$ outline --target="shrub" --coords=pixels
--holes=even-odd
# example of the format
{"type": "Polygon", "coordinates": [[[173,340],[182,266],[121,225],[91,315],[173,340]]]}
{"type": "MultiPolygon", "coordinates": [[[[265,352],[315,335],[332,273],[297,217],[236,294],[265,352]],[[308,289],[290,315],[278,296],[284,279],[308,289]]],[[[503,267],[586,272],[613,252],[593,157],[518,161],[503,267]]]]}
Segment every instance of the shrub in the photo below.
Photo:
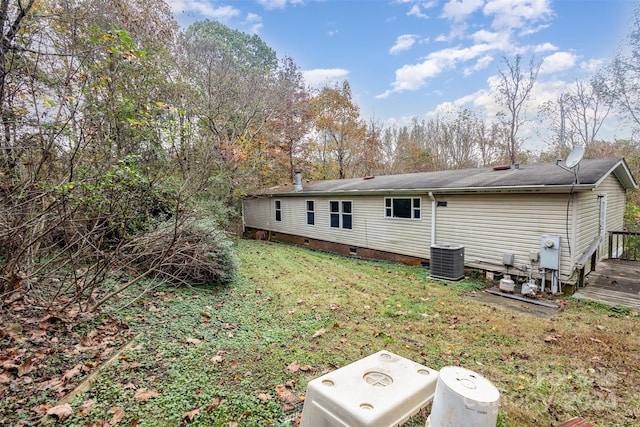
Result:
{"type": "Polygon", "coordinates": [[[179,285],[212,284],[222,284],[230,282],[234,277],[237,270],[237,260],[233,250],[232,243],[225,232],[221,231],[212,221],[189,219],[183,223],[165,222],[160,224],[152,231],[142,234],[123,247],[122,259],[126,264],[135,268],[138,274],[164,279],[179,285]]]}

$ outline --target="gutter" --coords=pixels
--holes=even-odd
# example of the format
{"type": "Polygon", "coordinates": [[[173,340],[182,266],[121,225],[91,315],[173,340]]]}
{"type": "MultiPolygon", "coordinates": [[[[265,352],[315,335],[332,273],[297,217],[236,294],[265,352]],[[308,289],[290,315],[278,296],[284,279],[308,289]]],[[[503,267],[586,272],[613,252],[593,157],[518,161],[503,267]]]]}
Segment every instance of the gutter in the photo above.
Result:
{"type": "Polygon", "coordinates": [[[436,210],[437,202],[434,196],[433,192],[430,191],[428,194],[431,201],[431,245],[434,245],[436,240],[436,210]]]}
{"type": "Polygon", "coordinates": [[[408,195],[423,192],[431,192],[435,194],[471,194],[498,193],[502,194],[549,193],[564,193],[590,191],[595,188],[595,184],[580,184],[578,185],[543,185],[520,187],[483,187],[471,188],[467,187],[459,188],[413,188],[399,188],[397,189],[389,188],[370,190],[331,190],[327,191],[321,190],[305,190],[298,192],[278,192],[252,195],[255,197],[294,197],[303,195],[307,197],[335,196],[356,195],[393,195],[404,194],[408,195]]]}

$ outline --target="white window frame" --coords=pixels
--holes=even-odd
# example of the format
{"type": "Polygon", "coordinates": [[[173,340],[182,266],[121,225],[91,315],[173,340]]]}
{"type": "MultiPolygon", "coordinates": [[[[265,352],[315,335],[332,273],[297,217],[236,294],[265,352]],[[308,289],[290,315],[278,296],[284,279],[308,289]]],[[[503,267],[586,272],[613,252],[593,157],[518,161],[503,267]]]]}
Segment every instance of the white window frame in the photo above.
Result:
{"type": "Polygon", "coordinates": [[[316,206],[315,200],[307,200],[305,201],[306,213],[306,224],[312,226],[314,226],[316,221],[315,220],[316,214],[315,216],[316,210],[315,208],[316,206]],[[309,221],[309,214],[313,214],[313,221],[311,224],[309,221]],[[309,211],[309,203],[313,203],[313,209],[309,211]]]}
{"type": "Polygon", "coordinates": [[[384,217],[389,219],[410,220],[416,220],[418,221],[422,219],[422,197],[384,197],[384,217]],[[395,216],[393,211],[394,201],[399,199],[410,200],[411,217],[401,217],[395,216]],[[419,205],[416,209],[415,205],[417,199],[419,205]],[[416,212],[419,214],[416,217],[416,212]]]}
{"type": "Polygon", "coordinates": [[[282,200],[280,199],[275,199],[274,202],[274,221],[277,222],[282,222],[282,200]]]}
{"type": "Polygon", "coordinates": [[[329,200],[329,224],[330,228],[334,229],[353,230],[353,218],[354,214],[353,209],[353,205],[354,205],[352,200],[329,200]],[[332,226],[332,219],[333,215],[338,215],[338,226],[332,226]],[[349,216],[351,220],[350,223],[350,227],[345,227],[344,222],[345,216],[349,216]],[[350,206],[350,212],[344,212],[344,204],[349,202],[350,206]],[[332,211],[332,203],[338,203],[338,211],[332,211]]]}

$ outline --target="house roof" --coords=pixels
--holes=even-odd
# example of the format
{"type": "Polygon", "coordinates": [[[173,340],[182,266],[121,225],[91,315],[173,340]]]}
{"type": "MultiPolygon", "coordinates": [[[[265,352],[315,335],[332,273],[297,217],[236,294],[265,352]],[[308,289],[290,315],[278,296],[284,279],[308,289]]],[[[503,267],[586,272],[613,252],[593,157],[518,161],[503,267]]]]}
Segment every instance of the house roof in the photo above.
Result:
{"type": "Polygon", "coordinates": [[[613,172],[625,189],[637,189],[638,185],[623,158],[584,159],[577,168],[578,183],[575,183],[574,174],[554,163],[523,165],[518,167],[492,168],[493,167],[391,175],[349,179],[319,181],[311,183],[304,183],[301,191],[295,191],[293,186],[274,187],[262,192],[263,195],[283,195],[298,196],[321,193],[326,194],[401,192],[430,191],[436,193],[501,192],[561,192],[590,190],[598,185],[613,172]]]}

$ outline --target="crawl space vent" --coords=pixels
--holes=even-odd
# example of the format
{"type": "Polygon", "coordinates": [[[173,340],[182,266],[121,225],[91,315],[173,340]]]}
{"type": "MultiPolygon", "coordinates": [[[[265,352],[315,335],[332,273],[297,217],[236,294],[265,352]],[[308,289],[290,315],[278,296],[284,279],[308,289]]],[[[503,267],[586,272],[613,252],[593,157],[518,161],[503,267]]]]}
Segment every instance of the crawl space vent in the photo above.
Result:
{"type": "Polygon", "coordinates": [[[451,280],[453,281],[462,279],[464,276],[464,246],[457,244],[437,244],[431,246],[430,271],[430,277],[438,279],[451,280]]]}

